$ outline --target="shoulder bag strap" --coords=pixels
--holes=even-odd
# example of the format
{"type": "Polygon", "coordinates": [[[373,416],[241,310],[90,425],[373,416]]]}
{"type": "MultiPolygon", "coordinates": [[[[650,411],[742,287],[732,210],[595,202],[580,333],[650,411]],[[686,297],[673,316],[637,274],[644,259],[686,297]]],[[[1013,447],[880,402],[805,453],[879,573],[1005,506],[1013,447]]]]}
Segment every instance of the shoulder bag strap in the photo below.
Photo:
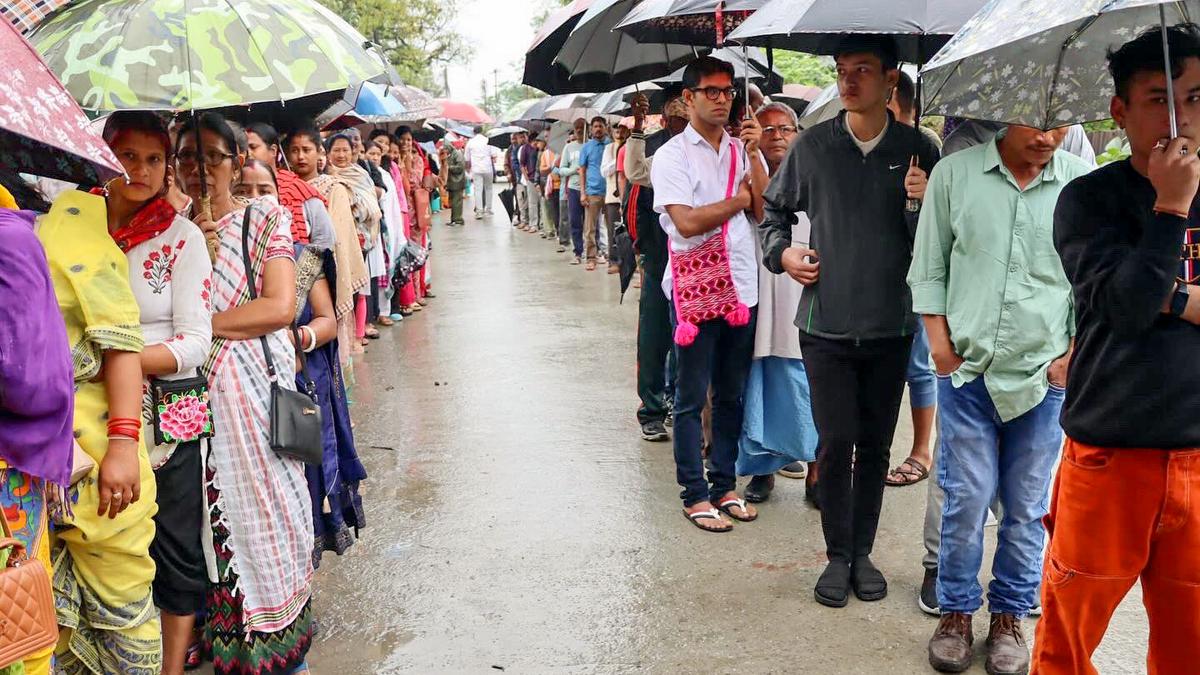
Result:
{"type": "MultiPolygon", "coordinates": [[[[249,250],[249,231],[251,223],[251,213],[252,205],[247,205],[244,213],[242,233],[242,255],[246,274],[247,288],[250,301],[256,300],[258,296],[255,285],[255,275],[252,267],[249,250]]],[[[259,337],[267,368],[269,379],[274,387],[277,383],[277,375],[266,337],[264,335],[259,337]]]]}

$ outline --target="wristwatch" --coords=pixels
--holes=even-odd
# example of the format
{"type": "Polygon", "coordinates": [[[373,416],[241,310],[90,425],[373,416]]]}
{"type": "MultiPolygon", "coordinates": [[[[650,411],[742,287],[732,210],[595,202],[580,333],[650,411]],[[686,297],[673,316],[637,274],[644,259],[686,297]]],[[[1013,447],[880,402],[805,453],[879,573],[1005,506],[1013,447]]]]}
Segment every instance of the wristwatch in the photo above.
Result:
{"type": "Polygon", "coordinates": [[[1187,308],[1189,297],[1188,285],[1183,284],[1177,284],[1174,292],[1171,298],[1169,313],[1173,316],[1178,317],[1182,317],[1187,308]]]}

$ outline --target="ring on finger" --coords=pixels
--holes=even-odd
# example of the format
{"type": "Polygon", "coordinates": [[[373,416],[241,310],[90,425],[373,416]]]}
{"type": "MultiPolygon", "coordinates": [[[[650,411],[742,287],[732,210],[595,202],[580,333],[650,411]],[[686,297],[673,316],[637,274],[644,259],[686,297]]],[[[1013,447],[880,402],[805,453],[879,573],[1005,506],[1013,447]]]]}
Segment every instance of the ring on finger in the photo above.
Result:
{"type": "Polygon", "coordinates": [[[1190,150],[1189,149],[1186,145],[1181,148],[1179,152],[1180,156],[1186,156],[1190,154],[1190,150]]]}

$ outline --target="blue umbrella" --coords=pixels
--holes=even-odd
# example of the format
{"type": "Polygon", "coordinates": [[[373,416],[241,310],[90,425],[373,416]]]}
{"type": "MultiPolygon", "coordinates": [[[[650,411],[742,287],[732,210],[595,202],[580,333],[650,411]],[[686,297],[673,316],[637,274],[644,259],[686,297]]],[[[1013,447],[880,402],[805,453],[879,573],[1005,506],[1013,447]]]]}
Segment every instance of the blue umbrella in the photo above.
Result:
{"type": "Polygon", "coordinates": [[[383,122],[392,121],[403,116],[408,112],[406,107],[388,93],[387,89],[384,85],[371,82],[366,82],[362,84],[354,110],[355,115],[367,122],[383,122]]]}

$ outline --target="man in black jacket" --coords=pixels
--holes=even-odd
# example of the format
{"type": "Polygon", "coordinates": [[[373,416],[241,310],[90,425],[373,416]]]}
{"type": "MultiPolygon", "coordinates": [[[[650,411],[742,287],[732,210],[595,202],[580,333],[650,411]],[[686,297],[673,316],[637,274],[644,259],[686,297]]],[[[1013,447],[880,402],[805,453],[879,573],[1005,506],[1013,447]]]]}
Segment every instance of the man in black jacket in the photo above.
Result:
{"type": "Polygon", "coordinates": [[[765,194],[766,218],[760,228],[765,266],[774,274],[787,273],[806,286],[796,319],[811,390],[814,419],[820,436],[818,452],[819,496],[829,564],[816,584],[815,600],[830,607],[845,607],[851,588],[860,600],[879,600],[887,595],[886,579],[870,560],[882,503],[884,484],[916,320],[905,278],[910,262],[917,214],[906,210],[906,200],[923,196],[926,178],[939,157],[937,147],[916,129],[896,122],[885,107],[899,77],[893,42],[883,38],[860,36],[846,38],[836,56],[840,96],[847,112],[805,131],[792,147],[765,194]],[[791,229],[799,210],[807,213],[812,223],[810,248],[791,247],[791,229]]]}
{"type": "Polygon", "coordinates": [[[1168,30],[1179,137],[1171,139],[1161,32],[1155,27],[1111,54],[1109,66],[1117,89],[1111,105],[1112,117],[1127,133],[1132,153],[1130,160],[1111,163],[1070,183],[1061,194],[1055,215],[1054,240],[1073,288],[1077,323],[1076,343],[1061,420],[1067,438],[1046,524],[1051,537],[1043,574],[1043,616],[1036,629],[1033,673],[1095,673],[1090,658],[1102,639],[1115,608],[1139,579],[1150,625],[1148,673],[1194,673],[1200,660],[1200,471],[1200,301],[1200,210],[1195,197],[1200,180],[1200,104],[1200,37],[1193,26],[1168,30]]]}

